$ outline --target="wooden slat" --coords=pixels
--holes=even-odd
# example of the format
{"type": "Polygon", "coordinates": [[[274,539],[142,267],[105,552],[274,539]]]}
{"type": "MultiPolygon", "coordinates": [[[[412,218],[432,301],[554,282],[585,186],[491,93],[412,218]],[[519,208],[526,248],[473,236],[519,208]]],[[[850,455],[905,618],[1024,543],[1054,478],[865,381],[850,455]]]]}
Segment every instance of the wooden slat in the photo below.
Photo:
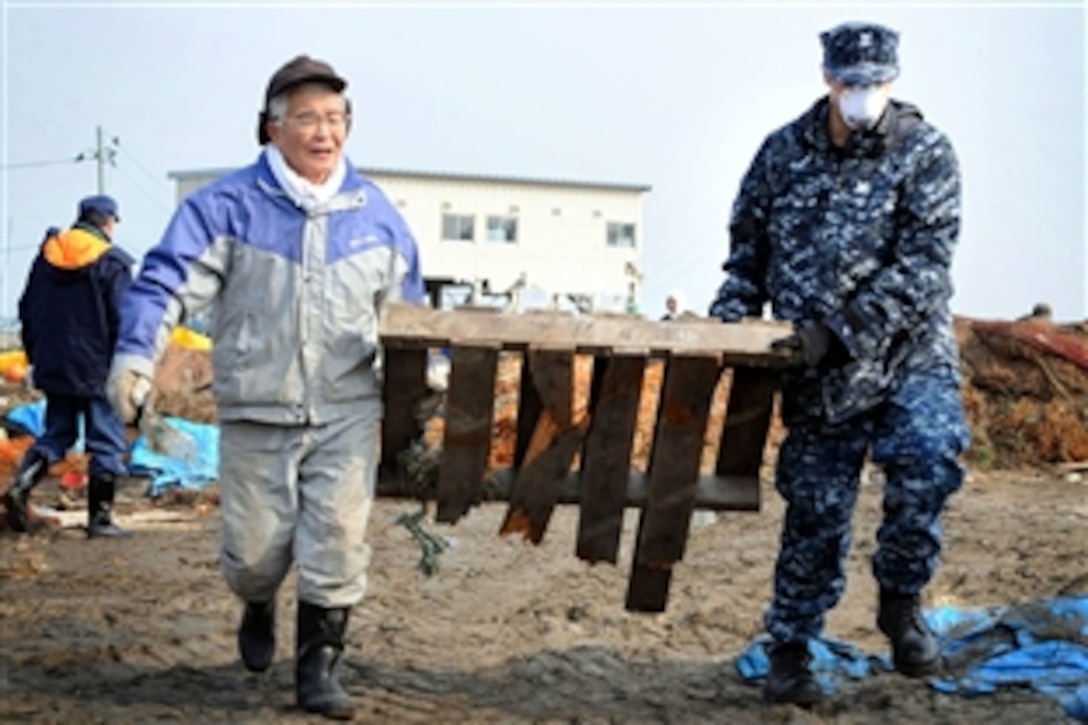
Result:
{"type": "Polygon", "coordinates": [[[520,468],[525,459],[533,432],[543,410],[543,402],[534,382],[533,372],[525,355],[523,356],[520,375],[518,406],[516,421],[516,434],[513,464],[515,469],[520,468]]]}
{"type": "Polygon", "coordinates": [[[499,345],[505,349],[525,349],[529,347],[567,347],[577,353],[609,353],[618,346],[623,349],[645,349],[654,357],[673,355],[723,354],[726,364],[740,364],[782,366],[788,363],[789,353],[771,351],[771,342],[784,336],[793,328],[787,323],[757,320],[729,324],[698,318],[665,322],[633,319],[623,317],[497,312],[480,313],[461,310],[444,311],[425,307],[391,303],[384,306],[379,328],[383,343],[388,347],[446,346],[451,343],[466,344],[486,343],[499,345]]]}
{"type": "Polygon", "coordinates": [[[452,351],[449,387],[446,407],[447,411],[442,457],[438,475],[436,521],[446,523],[456,523],[480,498],[483,478],[487,468],[493,422],[495,381],[499,351],[497,346],[458,346],[452,351]]]}
{"type": "Polygon", "coordinates": [[[507,514],[500,530],[500,534],[520,533],[534,543],[540,543],[571,467],[574,455],[582,445],[588,420],[575,420],[573,414],[573,353],[569,350],[534,350],[529,350],[527,362],[543,406],[518,473],[507,514]]]}
{"type": "MultiPolygon", "coordinates": [[[[708,474],[699,476],[695,486],[695,508],[719,511],[753,511],[758,509],[758,490],[753,491],[748,477],[727,477],[708,474]]],[[[383,472],[378,481],[378,495],[391,498],[434,498],[436,490],[420,491],[402,475],[396,472],[389,474],[383,472]]],[[[517,475],[515,469],[500,469],[490,473],[484,484],[485,500],[509,502],[517,475]]],[[[632,471],[624,478],[625,507],[643,508],[647,503],[648,475],[640,472],[632,471]]],[[[571,472],[563,480],[558,500],[559,504],[580,504],[582,500],[582,473],[571,472]]]]}
{"type": "Polygon", "coordinates": [[[661,612],[666,608],[673,564],[683,558],[695,498],[701,455],[711,399],[716,382],[721,373],[720,360],[715,357],[699,357],[673,356],[666,368],[649,477],[648,500],[641,516],[625,608],[632,611],[661,612]]]}
{"type": "Polygon", "coordinates": [[[758,510],[760,485],[759,476],[769,427],[773,411],[775,392],[778,386],[778,373],[764,368],[738,367],[733,370],[729,397],[715,471],[717,475],[741,481],[749,491],[748,499],[754,501],[754,510],[758,510]]]}
{"type": "Polygon", "coordinates": [[[421,434],[421,426],[415,415],[416,408],[427,392],[426,381],[427,349],[393,349],[384,351],[383,368],[384,379],[383,390],[384,414],[382,426],[382,443],[381,468],[394,471],[398,466],[398,454],[405,450],[421,434]]]}
{"type": "Polygon", "coordinates": [[[634,356],[598,357],[595,361],[590,400],[591,422],[584,449],[581,470],[581,503],[576,553],[578,557],[592,563],[603,561],[616,563],[624,513],[628,500],[631,460],[639,401],[646,362],[645,355],[634,356]]]}

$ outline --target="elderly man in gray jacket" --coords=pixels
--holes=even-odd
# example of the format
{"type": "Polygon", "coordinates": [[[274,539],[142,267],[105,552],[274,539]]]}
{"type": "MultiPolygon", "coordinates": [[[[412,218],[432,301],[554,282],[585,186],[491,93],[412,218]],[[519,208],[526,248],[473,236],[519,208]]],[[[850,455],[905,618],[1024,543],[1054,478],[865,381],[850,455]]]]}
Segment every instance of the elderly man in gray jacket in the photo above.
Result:
{"type": "Polygon", "coordinates": [[[228,585],[246,604],[237,639],[242,659],[251,671],[266,670],[274,657],[276,593],[293,561],[298,569],[296,692],[302,709],[342,720],[354,716],[354,703],[336,679],[334,668],[342,652],[350,608],[363,598],[370,552],[364,536],[374,493],[382,407],[378,366],[377,318],[384,301],[423,299],[416,242],[401,216],[376,185],[358,173],[342,153],[351,118],[345,80],[326,63],[302,55],[285,64],[269,80],[257,135],[264,149],[255,163],[195,192],[179,207],[159,244],[150,251],[125,299],[109,387],[110,399],[126,421],[136,420],[147,398],[154,368],[174,326],[196,313],[211,311],[215,394],[221,427],[222,567],[228,585]]]}

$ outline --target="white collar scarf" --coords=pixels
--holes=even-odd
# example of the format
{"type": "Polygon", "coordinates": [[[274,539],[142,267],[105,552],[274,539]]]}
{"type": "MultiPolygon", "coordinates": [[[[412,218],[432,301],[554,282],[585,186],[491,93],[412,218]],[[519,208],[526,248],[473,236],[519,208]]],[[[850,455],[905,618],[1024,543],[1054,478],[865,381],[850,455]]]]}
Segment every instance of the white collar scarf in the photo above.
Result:
{"type": "Polygon", "coordinates": [[[300,207],[309,211],[326,204],[338,193],[346,175],[346,162],[343,158],[323,184],[315,184],[305,179],[291,169],[281,152],[275,145],[270,143],[265,146],[265,152],[271,171],[287,195],[300,207]]]}

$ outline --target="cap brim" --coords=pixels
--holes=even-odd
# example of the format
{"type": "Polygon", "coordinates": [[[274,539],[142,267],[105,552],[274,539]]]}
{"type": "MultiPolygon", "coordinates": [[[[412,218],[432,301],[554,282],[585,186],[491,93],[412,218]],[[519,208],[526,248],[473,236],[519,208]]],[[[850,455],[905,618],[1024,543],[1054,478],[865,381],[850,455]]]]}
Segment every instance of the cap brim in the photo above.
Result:
{"type": "Polygon", "coordinates": [[[860,64],[851,66],[832,68],[827,69],[829,75],[843,85],[873,85],[885,83],[894,80],[899,74],[898,68],[894,66],[875,64],[860,64]]]}
{"type": "Polygon", "coordinates": [[[342,92],[347,86],[347,81],[336,75],[331,75],[319,73],[311,75],[305,75],[297,78],[293,78],[274,89],[270,95],[272,97],[280,95],[292,89],[304,84],[311,83],[321,84],[326,86],[336,93],[342,92]]]}

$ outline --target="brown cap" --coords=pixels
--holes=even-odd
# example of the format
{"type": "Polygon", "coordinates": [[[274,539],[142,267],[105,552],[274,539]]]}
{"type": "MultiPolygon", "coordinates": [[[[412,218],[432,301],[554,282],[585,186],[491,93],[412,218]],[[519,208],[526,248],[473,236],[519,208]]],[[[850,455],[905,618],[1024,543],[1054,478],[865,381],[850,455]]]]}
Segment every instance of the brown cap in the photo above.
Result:
{"type": "Polygon", "coordinates": [[[267,144],[270,139],[265,129],[270,101],[291,88],[304,83],[323,83],[339,94],[347,87],[347,81],[336,73],[332,66],[324,62],[301,54],[278,69],[268,82],[265,94],[264,107],[259,115],[258,140],[261,145],[267,144]]]}

